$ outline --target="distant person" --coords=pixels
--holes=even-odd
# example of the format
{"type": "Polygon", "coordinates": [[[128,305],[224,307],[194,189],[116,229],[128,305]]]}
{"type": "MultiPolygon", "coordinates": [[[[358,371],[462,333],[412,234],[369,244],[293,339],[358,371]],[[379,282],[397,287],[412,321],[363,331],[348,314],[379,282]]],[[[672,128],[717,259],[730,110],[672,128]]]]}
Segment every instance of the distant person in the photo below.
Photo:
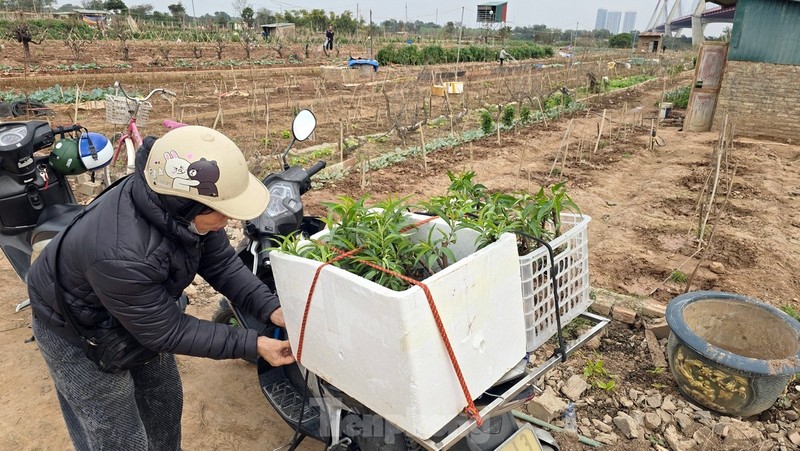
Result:
{"type": "Polygon", "coordinates": [[[499,54],[499,59],[501,68],[503,65],[505,60],[508,59],[514,60],[516,59],[507,52],[506,52],[505,48],[502,48],[499,54]]]}
{"type": "Polygon", "coordinates": [[[328,50],[333,50],[334,42],[334,34],[333,27],[329,26],[326,32],[326,38],[325,49],[328,50]]]}

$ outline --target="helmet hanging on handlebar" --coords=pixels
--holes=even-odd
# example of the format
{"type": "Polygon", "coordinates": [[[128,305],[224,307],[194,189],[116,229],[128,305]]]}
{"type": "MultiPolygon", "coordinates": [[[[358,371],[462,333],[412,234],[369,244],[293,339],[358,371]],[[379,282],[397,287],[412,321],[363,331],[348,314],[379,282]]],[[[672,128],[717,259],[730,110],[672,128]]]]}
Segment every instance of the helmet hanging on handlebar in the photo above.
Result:
{"type": "Polygon", "coordinates": [[[153,143],[144,168],[144,177],[149,187],[155,192],[162,195],[169,195],[193,200],[213,209],[232,219],[246,220],[257,217],[266,209],[269,199],[269,194],[265,186],[249,172],[244,156],[236,144],[223,134],[210,128],[199,126],[186,126],[170,131],[153,143]]]}
{"type": "Polygon", "coordinates": [[[87,170],[95,170],[103,167],[109,164],[113,156],[114,150],[112,144],[106,137],[101,134],[93,132],[88,132],[81,135],[78,143],[79,147],[81,161],[87,170]]]}
{"type": "Polygon", "coordinates": [[[87,170],[81,160],[77,141],[69,138],[65,138],[58,141],[53,147],[48,159],[49,165],[57,172],[65,176],[76,175],[86,172],[87,170]]]}

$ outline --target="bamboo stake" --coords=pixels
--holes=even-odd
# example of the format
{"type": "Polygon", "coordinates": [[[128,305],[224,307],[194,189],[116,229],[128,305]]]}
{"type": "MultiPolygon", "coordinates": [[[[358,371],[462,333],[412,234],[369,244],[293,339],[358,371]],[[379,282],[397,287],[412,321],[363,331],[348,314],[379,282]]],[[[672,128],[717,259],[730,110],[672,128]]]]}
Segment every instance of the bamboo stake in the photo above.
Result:
{"type": "Polygon", "coordinates": [[[340,118],[339,120],[339,129],[340,127],[339,141],[340,161],[343,162],[344,158],[343,159],[344,153],[344,126],[340,118]]]}
{"type": "Polygon", "coordinates": [[[721,161],[724,150],[724,146],[725,134],[727,133],[728,123],[728,117],[726,114],[720,140],[720,144],[717,149],[716,162],[714,170],[714,179],[710,196],[709,207],[706,209],[705,216],[702,221],[699,232],[700,244],[702,246],[703,237],[705,233],[705,231],[711,211],[711,207],[715,198],[718,185],[721,166],[721,161]]]}
{"type": "Polygon", "coordinates": [[[424,129],[424,125],[419,127],[421,146],[421,154],[423,163],[423,167],[424,175],[428,173],[427,161],[426,148],[423,129],[424,129]]]}
{"type": "Polygon", "coordinates": [[[218,110],[212,126],[213,129],[216,129],[219,122],[224,128],[224,121],[222,117],[223,115],[223,111],[221,103],[221,96],[218,96],[218,110]]]}
{"type": "Polygon", "coordinates": [[[473,144],[470,140],[469,147],[469,154],[470,168],[471,170],[474,169],[474,155],[473,144]]]}
{"type": "Polygon", "coordinates": [[[264,89],[265,103],[265,136],[264,140],[265,152],[268,148],[269,142],[269,125],[270,120],[269,107],[269,93],[265,85],[264,89]]]}
{"type": "Polygon", "coordinates": [[[545,128],[549,128],[545,111],[544,112],[543,106],[538,96],[537,95],[536,99],[540,109],[542,116],[544,122],[545,128]]]}
{"type": "Polygon", "coordinates": [[[79,122],[78,116],[80,97],[81,99],[80,91],[80,87],[76,85],[76,92],[75,109],[74,122],[77,123],[79,122]]]}
{"type": "Polygon", "coordinates": [[[571,134],[571,130],[573,123],[574,119],[571,119],[566,130],[558,149],[553,163],[548,176],[552,176],[554,170],[559,158],[562,148],[569,138],[571,134]]]}
{"type": "Polygon", "coordinates": [[[290,107],[291,95],[289,79],[288,75],[284,74],[286,87],[287,96],[286,101],[286,108],[289,109],[290,107]]]}
{"type": "Polygon", "coordinates": [[[597,139],[595,145],[594,150],[595,155],[597,151],[598,150],[603,131],[606,114],[606,108],[605,110],[604,108],[603,113],[601,120],[600,126],[597,139]]]}
{"type": "Polygon", "coordinates": [[[617,125],[617,129],[616,138],[619,139],[620,132],[622,128],[622,124],[626,121],[626,117],[628,108],[628,105],[626,101],[624,104],[623,112],[620,120],[617,125]]]}

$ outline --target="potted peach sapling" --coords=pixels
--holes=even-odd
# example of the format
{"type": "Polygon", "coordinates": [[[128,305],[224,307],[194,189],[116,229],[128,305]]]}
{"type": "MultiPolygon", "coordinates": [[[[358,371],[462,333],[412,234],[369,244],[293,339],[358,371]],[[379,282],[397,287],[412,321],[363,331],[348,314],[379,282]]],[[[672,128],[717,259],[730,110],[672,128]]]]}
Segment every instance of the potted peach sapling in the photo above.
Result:
{"type": "Polygon", "coordinates": [[[421,234],[413,224],[413,217],[408,213],[409,205],[403,200],[391,199],[380,202],[368,208],[366,198],[356,199],[341,196],[338,203],[324,203],[330,213],[326,219],[327,231],[317,240],[305,241],[296,236],[286,237],[280,248],[282,252],[322,262],[329,262],[333,265],[395,291],[402,291],[410,287],[409,281],[392,274],[400,274],[416,280],[422,280],[447,267],[457,259],[449,245],[456,237],[453,229],[448,230],[434,227],[427,228],[427,234],[421,234]],[[357,250],[354,258],[334,259],[342,253],[357,250]],[[386,269],[382,271],[374,266],[386,269]]]}
{"type": "Polygon", "coordinates": [[[478,233],[478,247],[491,242],[504,233],[516,233],[521,273],[526,325],[527,349],[532,352],[557,332],[559,328],[555,305],[554,288],[549,282],[548,272],[553,262],[542,243],[547,242],[554,252],[560,321],[565,324],[586,310],[590,304],[588,272],[588,239],[587,226],[591,218],[581,214],[580,210],[567,193],[563,182],[540,190],[535,194],[521,193],[516,194],[492,193],[483,185],[474,180],[474,171],[457,175],[448,172],[451,184],[444,196],[435,197],[424,204],[424,208],[444,219],[455,228],[460,227],[470,228],[478,233]]]}
{"type": "Polygon", "coordinates": [[[341,198],[338,203],[328,204],[327,229],[307,239],[289,237],[270,255],[277,289],[283,307],[288,335],[297,359],[304,366],[405,431],[417,437],[429,438],[474,401],[471,395],[483,393],[526,356],[525,326],[516,236],[509,233],[499,234],[492,242],[480,241],[481,232],[441,218],[409,213],[411,206],[404,200],[387,200],[368,207],[364,199],[341,198]]]}
{"type": "MultiPolygon", "coordinates": [[[[572,213],[579,211],[560,184],[532,195],[493,193],[474,181],[474,172],[456,176],[450,173],[451,185],[446,194],[415,206],[393,198],[368,207],[366,200],[343,197],[328,206],[327,229],[308,239],[289,237],[270,255],[277,288],[284,309],[289,337],[299,361],[317,375],[330,382],[393,423],[419,437],[429,437],[463,409],[465,397],[454,378],[454,368],[461,368],[469,393],[482,393],[520,361],[527,351],[546,340],[555,310],[548,282],[549,257],[536,239],[550,243],[558,252],[556,259],[562,286],[583,290],[584,285],[571,286],[569,280],[580,267],[587,275],[585,237],[576,246],[572,237],[589,219],[572,213]],[[427,215],[408,213],[413,209],[425,209],[427,215]],[[376,386],[392,387],[380,394],[376,386]]],[[[584,284],[588,301],[588,275],[584,284]]],[[[562,313],[569,309],[561,301],[562,313]]]]}

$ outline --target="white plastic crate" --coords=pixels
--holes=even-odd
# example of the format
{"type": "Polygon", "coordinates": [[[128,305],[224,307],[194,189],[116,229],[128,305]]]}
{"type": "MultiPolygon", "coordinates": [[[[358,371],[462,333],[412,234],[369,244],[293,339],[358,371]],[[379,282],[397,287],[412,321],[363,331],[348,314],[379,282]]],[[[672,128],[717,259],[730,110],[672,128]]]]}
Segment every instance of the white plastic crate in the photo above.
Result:
{"type": "MultiPolygon", "coordinates": [[[[588,309],[591,303],[589,295],[588,240],[588,223],[592,220],[588,215],[561,214],[562,230],[566,229],[561,235],[549,243],[554,250],[559,292],[559,301],[562,327],[588,309]]],[[[527,351],[532,352],[552,337],[557,331],[556,312],[551,279],[549,273],[551,264],[548,252],[545,246],[519,258],[526,331],[527,351]]]]}
{"type": "MultiPolygon", "coordinates": [[[[135,109],[137,102],[126,98],[127,97],[107,94],[105,97],[105,105],[106,121],[111,124],[126,125],[135,109]]],[[[153,105],[149,102],[140,102],[137,118],[136,122],[138,126],[143,126],[147,123],[149,114],[153,105]]]]}
{"type": "MultiPolygon", "coordinates": [[[[459,414],[468,405],[422,289],[416,286],[401,292],[391,290],[341,269],[329,265],[322,269],[313,295],[304,337],[302,364],[322,378],[350,395],[401,429],[417,437],[428,438],[459,414]]],[[[525,357],[525,337],[519,267],[515,236],[507,234],[483,249],[474,251],[475,231],[465,229],[458,232],[458,241],[451,247],[459,261],[424,280],[433,297],[471,396],[476,399],[525,357]]],[[[310,286],[319,262],[273,251],[271,257],[277,290],[283,309],[290,342],[296,355],[303,315],[310,286]]],[[[431,227],[446,228],[444,221],[436,220],[419,227],[416,236],[426,236],[431,227]]],[[[426,218],[412,215],[414,221],[426,218]]]]}

